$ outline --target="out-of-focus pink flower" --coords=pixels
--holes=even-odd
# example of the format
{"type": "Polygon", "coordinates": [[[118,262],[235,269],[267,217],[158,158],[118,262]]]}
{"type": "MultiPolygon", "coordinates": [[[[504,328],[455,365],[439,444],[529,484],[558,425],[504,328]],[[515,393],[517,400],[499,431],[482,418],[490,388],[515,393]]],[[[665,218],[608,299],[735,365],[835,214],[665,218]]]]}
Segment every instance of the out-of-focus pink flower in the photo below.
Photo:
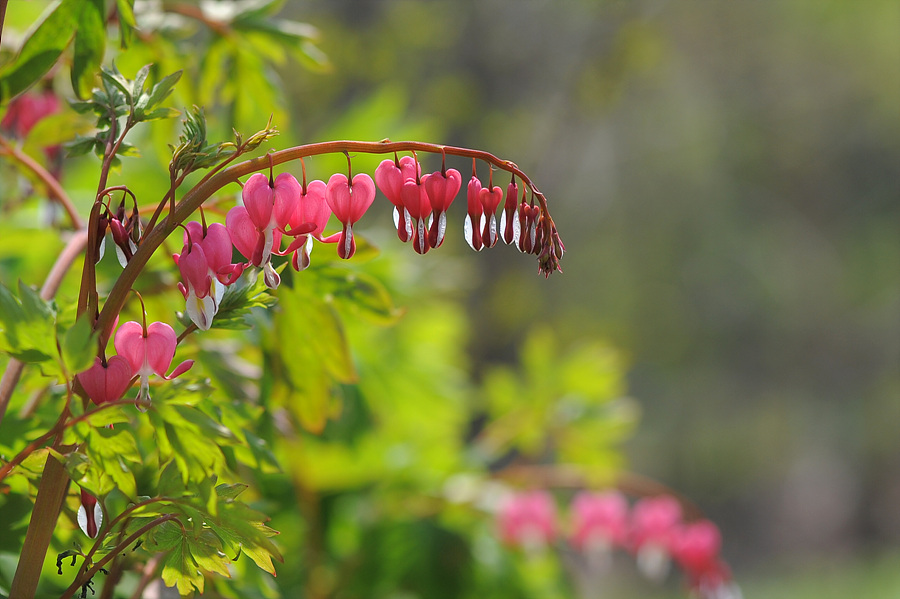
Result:
{"type": "Polygon", "coordinates": [[[170,375],[165,375],[174,357],[177,343],[177,337],[172,327],[165,323],[159,322],[152,323],[145,329],[139,322],[129,321],[120,326],[115,335],[114,343],[117,353],[128,361],[132,368],[133,373],[140,376],[140,389],[137,399],[139,404],[150,404],[149,375],[155,374],[167,380],[175,379],[193,366],[193,359],[180,363],[170,375]]]}
{"type": "Polygon", "coordinates": [[[55,93],[50,88],[35,92],[31,91],[22,94],[11,101],[3,118],[0,122],[0,128],[19,139],[24,139],[35,125],[46,116],[59,112],[61,104],[55,93]]]}
{"type": "Polygon", "coordinates": [[[709,520],[701,520],[681,526],[672,541],[672,555],[677,564],[681,567],[687,578],[689,587],[702,599],[738,599],[741,591],[732,582],[729,567],[720,559],[721,541],[721,534],[717,526],[709,520]]]}
{"type": "Polygon", "coordinates": [[[77,378],[85,392],[93,403],[98,405],[119,400],[128,388],[135,373],[129,361],[120,356],[111,356],[104,365],[99,356],[95,360],[94,364],[87,370],[78,374],[77,378]]]}
{"type": "Polygon", "coordinates": [[[501,508],[498,515],[498,522],[501,539],[507,544],[523,547],[539,547],[551,543],[557,533],[557,521],[555,501],[546,491],[532,491],[511,496],[501,508]]]}
{"type": "Polygon", "coordinates": [[[573,532],[572,543],[575,548],[583,550],[593,547],[600,547],[608,550],[615,546],[624,547],[627,541],[628,529],[628,503],[621,493],[612,491],[604,493],[579,493],[574,499],[571,506],[573,532]]]}
{"type": "Polygon", "coordinates": [[[338,173],[331,176],[327,184],[325,197],[328,205],[337,219],[341,222],[343,226],[338,243],[338,255],[345,259],[352,257],[356,249],[356,245],[353,236],[352,226],[359,220],[371,205],[374,200],[376,191],[374,182],[368,174],[358,174],[354,176],[351,185],[346,175],[338,173]]]}
{"type": "Polygon", "coordinates": [[[76,518],[80,528],[89,538],[96,538],[103,520],[103,514],[98,499],[83,489],[81,489],[81,505],[78,510],[76,518]]]}
{"type": "Polygon", "coordinates": [[[673,542],[681,524],[682,512],[681,507],[677,500],[669,495],[641,499],[635,504],[632,513],[631,536],[630,540],[631,548],[636,554],[638,568],[651,579],[660,580],[665,577],[669,569],[673,542]]]}

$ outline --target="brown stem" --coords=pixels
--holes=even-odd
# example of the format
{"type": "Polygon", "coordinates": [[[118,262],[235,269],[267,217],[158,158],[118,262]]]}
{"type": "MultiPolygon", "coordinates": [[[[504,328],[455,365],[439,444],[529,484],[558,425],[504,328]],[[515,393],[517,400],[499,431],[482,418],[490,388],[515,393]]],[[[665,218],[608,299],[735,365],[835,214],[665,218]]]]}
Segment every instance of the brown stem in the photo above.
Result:
{"type": "Polygon", "coordinates": [[[60,184],[59,180],[22,150],[4,138],[0,135],[0,154],[11,156],[23,166],[36,175],[47,188],[51,199],[55,200],[63,207],[75,229],[80,229],[84,228],[84,223],[74,206],[72,201],[60,184]]]}
{"type": "MultiPolygon", "coordinates": [[[[46,279],[40,291],[40,297],[45,300],[49,300],[54,297],[66,274],[74,262],[77,256],[83,252],[88,236],[86,231],[79,231],[72,236],[58,257],[46,279]]],[[[6,412],[13,391],[17,385],[24,367],[24,363],[11,357],[0,381],[0,425],[6,412]]]]}
{"type": "MultiPolygon", "coordinates": [[[[153,528],[178,517],[176,514],[166,514],[150,522],[143,526],[119,544],[100,560],[92,565],[92,567],[78,577],[66,590],[59,599],[68,599],[74,596],[75,592],[87,581],[91,579],[103,566],[133,543],[145,533],[153,528]]],[[[9,599],[15,599],[12,594],[9,599]]]]}
{"type": "Polygon", "coordinates": [[[58,519],[61,506],[68,490],[69,478],[62,464],[52,455],[48,455],[31,518],[10,592],[9,599],[32,599],[35,595],[45,555],[58,519]]]}

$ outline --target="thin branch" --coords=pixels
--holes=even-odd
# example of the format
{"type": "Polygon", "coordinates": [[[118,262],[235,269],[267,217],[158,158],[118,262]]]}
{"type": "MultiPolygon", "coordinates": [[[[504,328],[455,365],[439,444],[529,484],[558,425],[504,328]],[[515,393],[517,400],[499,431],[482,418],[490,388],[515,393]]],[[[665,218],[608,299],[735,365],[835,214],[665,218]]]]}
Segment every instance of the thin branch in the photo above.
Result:
{"type": "Polygon", "coordinates": [[[76,579],[66,590],[62,595],[60,599],[70,599],[84,583],[92,578],[100,569],[120,552],[124,550],[144,534],[153,528],[173,519],[177,519],[178,516],[174,514],[166,514],[150,522],[143,526],[119,544],[99,561],[93,564],[91,568],[76,578],[76,579]]]}
{"type": "Polygon", "coordinates": [[[0,136],[0,154],[10,156],[37,176],[48,189],[50,197],[61,205],[67,214],[75,229],[84,229],[84,222],[76,210],[72,201],[60,184],[58,179],[17,146],[0,136]]]}

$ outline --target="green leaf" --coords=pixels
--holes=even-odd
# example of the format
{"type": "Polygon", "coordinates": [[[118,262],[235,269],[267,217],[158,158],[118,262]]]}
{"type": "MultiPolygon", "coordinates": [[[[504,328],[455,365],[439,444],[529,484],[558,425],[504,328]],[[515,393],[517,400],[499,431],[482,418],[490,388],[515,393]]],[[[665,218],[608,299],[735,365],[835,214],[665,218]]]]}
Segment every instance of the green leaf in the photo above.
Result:
{"type": "Polygon", "coordinates": [[[73,63],[71,73],[71,79],[74,91],[79,98],[85,98],[89,96],[94,85],[94,78],[103,60],[106,37],[104,0],[81,0],[78,15],[78,29],[75,39],[73,63]]]}
{"type": "Polygon", "coordinates": [[[37,293],[19,281],[19,297],[14,296],[4,285],[0,284],[0,349],[25,362],[40,362],[50,359],[57,354],[55,336],[55,314],[50,304],[42,300],[37,293]]]}
{"type": "MultiPolygon", "coordinates": [[[[135,76],[131,92],[133,98],[138,98],[142,95],[145,83],[150,71],[151,65],[149,64],[141,68],[135,76]]],[[[117,0],[117,2],[121,2],[123,0],[117,0]]]]}
{"type": "Polygon", "coordinates": [[[158,105],[167,98],[184,72],[180,70],[166,76],[151,88],[146,100],[142,105],[142,109],[152,109],[158,105]]]}
{"type": "Polygon", "coordinates": [[[365,273],[349,271],[342,268],[328,267],[313,270],[320,284],[319,288],[325,293],[329,294],[337,306],[351,313],[359,315],[379,324],[387,325],[396,322],[403,312],[396,309],[389,293],[382,283],[377,279],[365,273]]]}
{"type": "Polygon", "coordinates": [[[26,89],[39,80],[48,72],[71,42],[78,25],[78,15],[81,9],[82,0],[64,0],[49,11],[34,31],[29,35],[15,60],[0,68],[0,102],[6,102],[26,89]]]}
{"type": "Polygon", "coordinates": [[[92,330],[92,320],[88,314],[84,313],[77,319],[75,323],[64,335],[61,348],[63,362],[69,374],[76,374],[88,369],[93,364],[97,351],[97,335],[92,330]]]}
{"type": "Polygon", "coordinates": [[[120,45],[122,49],[126,49],[130,44],[133,38],[134,29],[136,29],[137,25],[133,9],[134,0],[116,0],[120,33],[120,45]]]}
{"type": "Polygon", "coordinates": [[[202,594],[204,586],[204,576],[200,573],[198,565],[191,555],[186,538],[182,538],[180,542],[176,543],[167,557],[162,572],[162,579],[167,586],[176,586],[179,593],[183,596],[188,595],[195,589],[202,594]]]}
{"type": "Polygon", "coordinates": [[[181,112],[173,108],[167,107],[159,107],[147,113],[145,113],[140,117],[140,121],[149,121],[170,118],[174,118],[180,116],[181,112]]]}

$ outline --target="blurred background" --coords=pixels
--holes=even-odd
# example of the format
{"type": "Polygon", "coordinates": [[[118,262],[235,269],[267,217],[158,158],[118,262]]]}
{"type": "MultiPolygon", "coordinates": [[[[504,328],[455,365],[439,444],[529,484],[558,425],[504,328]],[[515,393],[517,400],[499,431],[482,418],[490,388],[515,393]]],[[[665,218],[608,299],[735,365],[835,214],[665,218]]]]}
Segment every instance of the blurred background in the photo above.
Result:
{"type": "Polygon", "coordinates": [[[799,596],[805,583],[817,597],[859,595],[862,583],[873,598],[900,593],[900,230],[900,5],[891,1],[668,2],[565,2],[290,2],[285,13],[318,26],[331,70],[292,72],[285,76],[295,131],[301,140],[358,137],[399,139],[422,134],[446,144],[476,146],[517,162],[546,194],[568,250],[561,274],[545,281],[506,247],[474,258],[457,242],[465,275],[469,353],[473,367],[510,359],[525,333],[522,322],[547,323],[565,344],[591,337],[605,339],[628,355],[630,393],[642,405],[642,422],[626,447],[631,470],[652,476],[689,496],[724,529],[725,550],[749,596],[799,596]],[[788,594],[774,592],[781,579],[795,582],[788,594]]]}
{"type": "MultiPolygon", "coordinates": [[[[163,10],[137,3],[141,42],[111,58],[128,77],[149,61],[163,74],[187,67],[173,105],[205,105],[213,140],[262,129],[271,113],[282,134],[271,147],[334,139],[417,140],[482,149],[517,163],[546,195],[567,250],[560,273],[543,280],[533,259],[503,245],[475,256],[462,239],[463,201],[452,206],[446,244],[423,258],[397,243],[385,202],[360,222],[359,231],[381,249],[380,258],[337,266],[317,248],[310,271],[285,278],[277,311],[239,341],[214,332],[187,349],[226,397],[260,407],[258,436],[273,448],[267,465],[234,467],[260,509],[272,517],[286,561],[276,580],[246,571],[247,588],[226,597],[574,597],[571,587],[545,585],[559,570],[501,549],[493,520],[459,507],[475,492],[490,494],[490,478],[511,463],[578,463],[598,476],[589,486],[608,484],[617,468],[658,481],[684,496],[723,530],[723,552],[747,598],[900,597],[900,92],[900,4],[892,0],[783,0],[766,2],[538,0],[410,1],[291,0],[281,6],[282,29],[259,26],[252,3],[166,3],[163,10]],[[364,286],[370,306],[350,301],[334,316],[329,297],[348,282],[364,286]]],[[[175,121],[160,123],[136,145],[159,161],[125,161],[121,175],[144,197],[163,194],[175,121]]],[[[622,559],[603,584],[604,598],[684,597],[677,579],[658,588],[636,575],[633,560],[622,559]]],[[[0,246],[10,256],[39,233],[47,248],[58,242],[55,232],[34,232],[36,209],[16,212],[0,246]]],[[[96,162],[67,161],[63,181],[85,214],[96,188],[96,162]]],[[[179,302],[169,259],[160,256],[144,286],[162,292],[149,311],[167,315],[179,302]]],[[[38,17],[43,4],[13,0],[4,43],[38,17]]],[[[52,254],[0,262],[8,280],[50,267],[52,254]]],[[[342,156],[308,160],[311,178],[326,178],[347,163],[342,156]]],[[[357,156],[353,170],[371,172],[380,158],[357,156]]],[[[120,272],[111,257],[101,268],[109,280],[120,272]]],[[[448,161],[468,179],[469,162],[448,161]]],[[[422,157],[426,172],[439,167],[435,157],[422,157]]],[[[76,296],[74,279],[59,294],[76,296]]]]}

